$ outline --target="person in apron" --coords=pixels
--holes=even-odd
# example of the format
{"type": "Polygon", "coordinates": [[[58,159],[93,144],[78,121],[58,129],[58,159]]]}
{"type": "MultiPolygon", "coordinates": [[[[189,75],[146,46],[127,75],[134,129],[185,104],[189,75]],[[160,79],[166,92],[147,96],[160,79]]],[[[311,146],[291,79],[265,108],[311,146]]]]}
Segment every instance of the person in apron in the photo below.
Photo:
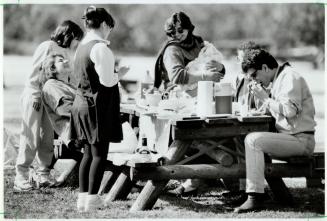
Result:
{"type": "Polygon", "coordinates": [[[264,154],[268,154],[271,158],[285,158],[293,156],[309,156],[314,152],[315,142],[314,136],[316,123],[314,119],[315,111],[312,95],[306,82],[302,76],[295,72],[288,62],[280,66],[273,56],[265,50],[252,50],[245,53],[242,65],[242,69],[256,84],[251,85],[250,91],[256,99],[259,99],[275,120],[275,127],[278,132],[254,132],[247,135],[245,139],[246,171],[246,191],[248,195],[247,200],[239,207],[235,209],[237,213],[263,209],[264,183],[264,169],[265,167],[264,154]],[[271,83],[271,97],[263,87],[268,87],[271,83]]]}
{"type": "Polygon", "coordinates": [[[16,163],[16,174],[14,182],[14,189],[18,191],[28,191],[34,188],[29,181],[29,169],[35,157],[36,158],[38,165],[36,181],[42,186],[47,186],[52,185],[56,182],[49,176],[51,163],[53,155],[53,137],[54,133],[48,118],[44,111],[44,107],[41,101],[41,94],[40,83],[38,78],[41,65],[44,60],[49,54],[58,53],[68,57],[74,52],[79,42],[83,36],[83,31],[79,26],[70,20],[66,20],[58,26],[51,36],[51,39],[40,44],[35,51],[33,57],[33,68],[26,82],[24,90],[21,97],[22,107],[21,106],[22,118],[22,124],[20,136],[19,152],[16,163]]]}
{"type": "Polygon", "coordinates": [[[84,143],[84,153],[79,170],[79,191],[77,203],[77,207],[78,211],[89,211],[103,206],[104,204],[97,194],[99,189],[104,172],[109,147],[109,143],[120,143],[123,137],[120,116],[120,97],[118,85],[119,77],[120,72],[116,73],[114,71],[115,58],[113,53],[110,48],[110,42],[106,40],[114,27],[115,22],[111,15],[103,8],[98,8],[91,6],[85,10],[83,17],[84,21],[84,25],[87,31],[86,35],[76,51],[74,67],[74,72],[78,82],[76,95],[72,109],[72,137],[84,143]]]}

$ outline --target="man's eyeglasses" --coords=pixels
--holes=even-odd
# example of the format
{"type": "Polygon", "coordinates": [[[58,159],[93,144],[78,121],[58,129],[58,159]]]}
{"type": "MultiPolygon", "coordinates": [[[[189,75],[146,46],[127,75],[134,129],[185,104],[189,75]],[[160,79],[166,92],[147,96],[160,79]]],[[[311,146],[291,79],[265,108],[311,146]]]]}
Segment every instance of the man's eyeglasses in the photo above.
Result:
{"type": "Polygon", "coordinates": [[[250,74],[248,74],[248,77],[251,79],[255,79],[257,76],[257,71],[259,70],[256,70],[250,74]]]}
{"type": "Polygon", "coordinates": [[[179,27],[176,31],[177,33],[182,34],[184,31],[184,29],[180,28],[179,27]]]}

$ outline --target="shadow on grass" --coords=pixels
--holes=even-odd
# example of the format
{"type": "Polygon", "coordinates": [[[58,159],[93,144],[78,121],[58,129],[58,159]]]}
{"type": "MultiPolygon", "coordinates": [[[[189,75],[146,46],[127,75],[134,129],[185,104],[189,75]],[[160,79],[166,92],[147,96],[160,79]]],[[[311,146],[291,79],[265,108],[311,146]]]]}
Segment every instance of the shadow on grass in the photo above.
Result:
{"type": "MultiPolygon", "coordinates": [[[[171,205],[179,209],[188,210],[192,210],[198,212],[224,213],[228,213],[232,212],[234,208],[240,204],[235,203],[241,198],[235,197],[224,197],[218,189],[209,189],[208,191],[201,193],[195,197],[177,197],[166,195],[160,196],[160,199],[167,202],[171,205]]],[[[304,213],[325,214],[325,197],[324,189],[318,188],[291,188],[290,191],[293,196],[295,204],[291,206],[283,205],[276,201],[273,196],[272,192],[269,189],[268,192],[270,199],[265,200],[265,210],[272,212],[285,212],[304,213]]]]}
{"type": "Polygon", "coordinates": [[[184,218],[188,217],[197,218],[282,218],[297,218],[320,217],[324,212],[324,189],[310,188],[290,188],[296,202],[296,206],[291,208],[279,205],[277,202],[271,199],[266,202],[267,208],[266,210],[259,212],[244,214],[233,214],[232,211],[235,206],[231,203],[235,198],[222,197],[222,193],[226,190],[217,187],[205,189],[196,197],[186,197],[180,198],[163,195],[161,196],[153,209],[149,211],[129,212],[131,206],[137,197],[139,193],[130,194],[127,201],[119,201],[111,203],[109,207],[98,210],[92,213],[79,213],[75,210],[77,189],[71,187],[35,190],[23,193],[14,191],[13,186],[14,170],[10,171],[6,170],[4,174],[4,206],[5,218],[11,219],[22,218],[36,219],[43,218],[142,218],[184,218]]]}

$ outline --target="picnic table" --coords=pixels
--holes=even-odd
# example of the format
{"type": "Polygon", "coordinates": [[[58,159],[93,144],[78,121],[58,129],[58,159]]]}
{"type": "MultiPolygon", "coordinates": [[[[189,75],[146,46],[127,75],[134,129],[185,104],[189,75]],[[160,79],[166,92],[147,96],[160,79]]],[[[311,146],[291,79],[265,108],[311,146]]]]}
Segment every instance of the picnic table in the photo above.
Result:
{"type": "MultiPolygon", "coordinates": [[[[107,170],[111,174],[107,179],[112,185],[106,198],[107,201],[112,201],[120,199],[126,199],[132,188],[134,182],[138,180],[148,180],[131,208],[131,211],[148,210],[152,208],[170,179],[181,179],[194,178],[207,179],[230,178],[245,178],[244,149],[243,142],[244,136],[251,132],[266,131],[270,131],[273,123],[273,118],[269,116],[256,116],[244,117],[231,115],[226,117],[191,118],[191,117],[171,120],[171,143],[167,152],[163,156],[165,164],[160,166],[156,161],[143,163],[130,161],[127,155],[126,160],[123,165],[115,163],[115,154],[109,154],[107,170]],[[231,164],[225,165],[216,151],[223,151],[233,156],[236,160],[231,164]],[[208,155],[218,163],[209,163],[193,164],[192,161],[204,155],[208,155]],[[190,148],[194,142],[198,142],[199,151],[191,156],[184,158],[185,154],[190,148]],[[224,143],[233,142],[235,148],[226,147],[224,143]]],[[[281,177],[303,177],[320,178],[324,176],[324,160],[319,154],[319,158],[296,157],[280,163],[272,163],[271,159],[267,158],[267,163],[265,169],[265,176],[268,183],[277,200],[285,204],[293,204],[293,199],[288,189],[284,183],[281,177]]],[[[131,104],[126,105],[121,105],[121,112],[124,119],[130,122],[133,127],[137,127],[142,110],[131,104]]]]}

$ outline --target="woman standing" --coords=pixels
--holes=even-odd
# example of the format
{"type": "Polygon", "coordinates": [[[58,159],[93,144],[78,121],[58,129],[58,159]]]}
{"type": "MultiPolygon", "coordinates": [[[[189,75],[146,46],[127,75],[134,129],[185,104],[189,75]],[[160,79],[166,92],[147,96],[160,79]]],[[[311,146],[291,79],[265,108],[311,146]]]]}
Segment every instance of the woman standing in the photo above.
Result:
{"type": "Polygon", "coordinates": [[[58,26],[51,36],[51,40],[46,41],[40,44],[33,55],[33,70],[28,78],[23,92],[21,97],[22,107],[22,130],[20,136],[20,143],[18,157],[16,163],[16,176],[14,182],[14,189],[20,191],[27,191],[32,189],[33,187],[29,182],[29,169],[36,155],[37,157],[39,167],[37,171],[38,177],[37,183],[38,181],[41,186],[48,186],[54,184],[54,182],[49,176],[50,171],[49,167],[51,163],[53,154],[53,130],[47,116],[44,111],[43,105],[41,101],[41,94],[40,83],[38,78],[41,65],[47,55],[54,53],[59,53],[68,58],[73,54],[80,40],[83,36],[83,32],[79,26],[72,21],[66,20],[58,26]]]}
{"type": "Polygon", "coordinates": [[[72,110],[72,117],[75,128],[74,132],[77,139],[85,143],[84,150],[84,155],[80,165],[79,174],[79,193],[77,203],[77,207],[78,211],[95,209],[101,207],[103,204],[101,200],[97,195],[104,172],[104,164],[107,157],[109,142],[120,142],[122,139],[122,129],[120,119],[120,98],[118,84],[119,79],[118,74],[114,72],[114,56],[109,47],[110,42],[106,40],[114,27],[115,22],[111,15],[103,8],[98,8],[91,6],[86,9],[83,17],[85,26],[87,33],[77,50],[74,65],[74,71],[78,81],[77,91],[72,110]]]}

